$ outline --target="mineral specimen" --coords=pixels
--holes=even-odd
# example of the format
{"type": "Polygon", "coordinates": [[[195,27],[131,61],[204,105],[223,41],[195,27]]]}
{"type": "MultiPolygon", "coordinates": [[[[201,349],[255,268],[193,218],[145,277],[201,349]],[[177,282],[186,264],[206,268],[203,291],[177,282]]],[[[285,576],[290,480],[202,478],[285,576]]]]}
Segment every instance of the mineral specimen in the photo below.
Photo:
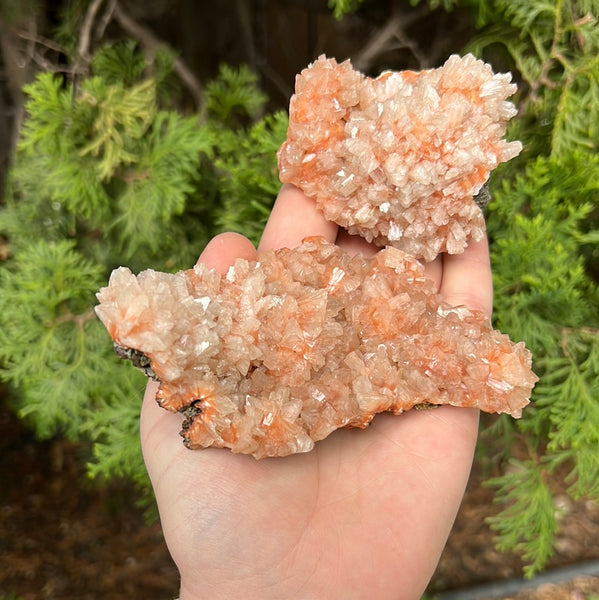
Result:
{"type": "Polygon", "coordinates": [[[352,255],[320,238],[308,238],[297,248],[263,252],[256,261],[238,260],[225,277],[201,264],[188,271],[170,274],[147,270],[136,276],[123,266],[113,272],[108,286],[99,291],[97,312],[123,356],[134,359],[137,365],[160,382],[157,400],[166,409],[186,415],[182,433],[187,447],[224,447],[259,458],[304,452],[340,427],[366,427],[377,412],[390,411],[397,414],[423,403],[476,407],[485,411],[520,415],[537,377],[531,372],[531,356],[522,343],[515,344],[498,331],[494,331],[485,315],[445,303],[425,276],[423,264],[401,250],[389,247],[370,258],[352,255]]]}
{"type": "Polygon", "coordinates": [[[512,103],[505,100],[516,91],[509,74],[494,74],[490,66],[470,55],[463,57],[451,56],[442,67],[418,72],[409,71],[386,73],[375,79],[368,78],[353,69],[349,60],[339,64],[333,59],[321,57],[297,76],[295,93],[291,100],[287,140],[279,150],[278,156],[281,181],[294,184],[316,201],[326,218],[380,246],[392,245],[428,262],[441,252],[456,253],[463,251],[470,239],[481,240],[485,231],[483,213],[473,200],[497,164],[515,157],[521,150],[521,143],[503,141],[507,121],[517,113],[512,103]]]}

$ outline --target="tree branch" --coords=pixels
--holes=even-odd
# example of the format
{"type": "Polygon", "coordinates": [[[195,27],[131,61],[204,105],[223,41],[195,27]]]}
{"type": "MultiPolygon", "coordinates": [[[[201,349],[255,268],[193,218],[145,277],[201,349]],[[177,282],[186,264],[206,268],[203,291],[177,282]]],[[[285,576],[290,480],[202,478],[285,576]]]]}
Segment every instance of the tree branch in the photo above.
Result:
{"type": "Polygon", "coordinates": [[[426,4],[417,9],[407,13],[395,12],[383,27],[375,32],[361,49],[352,57],[352,62],[357,71],[366,72],[377,57],[384,53],[397,48],[408,48],[418,61],[420,67],[424,67],[428,61],[416,44],[406,33],[406,29],[413,23],[430,12],[426,4]]]}
{"type": "Polygon", "coordinates": [[[58,53],[65,53],[64,48],[55,42],[36,33],[35,34],[25,30],[19,30],[17,33],[18,37],[28,41],[33,42],[38,46],[42,46],[50,50],[54,51],[58,53]]]}
{"type": "Polygon", "coordinates": [[[81,30],[77,51],[77,57],[74,70],[75,73],[86,71],[91,59],[90,53],[91,39],[91,31],[98,11],[103,0],[93,0],[86,13],[81,30]]]}
{"type": "Polygon", "coordinates": [[[117,0],[109,0],[109,3],[105,11],[96,28],[96,39],[102,39],[104,35],[106,29],[111,20],[112,20],[117,0]]]}

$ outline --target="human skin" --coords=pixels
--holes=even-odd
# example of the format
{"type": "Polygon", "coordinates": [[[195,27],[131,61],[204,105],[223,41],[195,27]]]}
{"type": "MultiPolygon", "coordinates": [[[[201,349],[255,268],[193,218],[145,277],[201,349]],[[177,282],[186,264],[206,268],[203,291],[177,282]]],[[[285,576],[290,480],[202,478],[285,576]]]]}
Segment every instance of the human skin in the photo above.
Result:
{"type": "MultiPolygon", "coordinates": [[[[281,458],[259,460],[220,449],[190,451],[183,446],[179,433],[183,419],[160,408],[155,401],[156,385],[153,381],[147,387],[141,414],[141,438],[144,457],[158,504],[165,539],[181,577],[180,600],[300,600],[323,599],[330,600],[419,600],[435,569],[460,504],[469,475],[478,429],[478,410],[448,407],[422,411],[410,411],[400,416],[378,415],[367,430],[341,429],[316,444],[312,452],[281,458]]],[[[372,254],[375,250],[362,240],[348,236],[323,218],[312,202],[291,185],[282,187],[261,240],[259,250],[296,246],[305,236],[320,235],[352,251],[372,254]]],[[[427,272],[447,302],[480,310],[490,316],[492,305],[492,282],[487,242],[472,243],[462,255],[443,256],[427,266],[427,272]]],[[[198,260],[224,273],[237,257],[254,260],[257,252],[246,238],[229,232],[212,239],[198,260]]]]}

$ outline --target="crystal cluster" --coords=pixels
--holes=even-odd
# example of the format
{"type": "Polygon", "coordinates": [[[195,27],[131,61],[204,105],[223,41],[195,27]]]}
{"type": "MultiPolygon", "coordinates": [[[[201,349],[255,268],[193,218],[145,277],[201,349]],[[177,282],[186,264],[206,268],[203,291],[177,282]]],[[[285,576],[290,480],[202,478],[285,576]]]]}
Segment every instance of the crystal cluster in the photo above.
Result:
{"type": "Polygon", "coordinates": [[[492,329],[486,316],[463,307],[451,307],[442,300],[417,259],[391,246],[368,258],[352,255],[320,238],[308,238],[297,248],[263,252],[256,261],[238,260],[225,276],[200,264],[191,270],[170,274],[148,270],[136,276],[123,266],[113,272],[108,286],[99,291],[96,310],[122,355],[136,358],[136,364],[160,382],[157,400],[167,410],[182,412],[186,416],[182,433],[187,447],[223,447],[257,457],[280,456],[306,451],[339,427],[366,427],[376,413],[390,411],[397,414],[420,404],[448,404],[519,416],[537,379],[531,371],[531,356],[522,343],[514,344],[508,337],[492,329]]]}
{"type": "Polygon", "coordinates": [[[490,66],[470,55],[460,57],[453,55],[439,68],[417,72],[407,71],[386,73],[375,79],[366,77],[353,69],[349,60],[339,64],[333,59],[321,57],[297,76],[295,93],[291,100],[287,139],[278,154],[281,181],[295,185],[316,201],[326,218],[380,246],[392,245],[428,262],[441,252],[456,253],[463,251],[470,239],[481,240],[485,230],[482,212],[473,200],[494,168],[520,153],[521,142],[507,142],[503,138],[508,120],[516,114],[513,104],[505,100],[517,90],[509,74],[494,74],[490,66]]]}

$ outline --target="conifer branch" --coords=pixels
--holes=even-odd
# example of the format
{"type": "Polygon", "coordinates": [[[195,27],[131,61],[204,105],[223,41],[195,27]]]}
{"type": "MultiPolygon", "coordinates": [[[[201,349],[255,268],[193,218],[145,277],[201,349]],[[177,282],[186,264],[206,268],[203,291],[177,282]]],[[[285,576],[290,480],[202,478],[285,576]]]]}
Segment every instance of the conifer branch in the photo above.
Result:
{"type": "Polygon", "coordinates": [[[569,360],[572,359],[568,344],[569,338],[574,334],[581,334],[599,338],[599,328],[587,327],[574,328],[570,327],[562,327],[560,330],[560,340],[562,352],[565,358],[569,360]]]}
{"type": "MultiPolygon", "coordinates": [[[[125,12],[118,1],[114,4],[113,15],[115,19],[126,33],[141,43],[148,51],[153,52],[162,47],[167,45],[156,37],[153,32],[136,21],[125,12]]],[[[175,57],[173,64],[173,68],[181,80],[186,86],[194,100],[197,110],[201,113],[204,106],[204,92],[203,87],[190,69],[180,57],[175,57]]]]}

